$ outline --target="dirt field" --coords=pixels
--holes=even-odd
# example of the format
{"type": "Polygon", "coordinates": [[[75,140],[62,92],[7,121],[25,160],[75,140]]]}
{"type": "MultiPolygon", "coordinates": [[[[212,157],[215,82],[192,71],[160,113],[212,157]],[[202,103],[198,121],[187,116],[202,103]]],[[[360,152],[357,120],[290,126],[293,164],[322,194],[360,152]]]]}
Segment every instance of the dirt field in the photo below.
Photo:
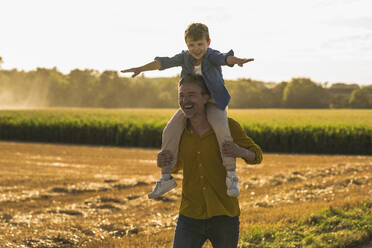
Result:
{"type": "MultiPolygon", "coordinates": [[[[181,194],[180,186],[159,200],[147,200],[147,194],[153,187],[159,175],[155,160],[158,150],[148,149],[128,149],[108,147],[78,146],[7,142],[0,142],[0,247],[171,247],[181,194]]],[[[240,220],[242,233],[248,227],[255,224],[270,224],[280,222],[290,222],[326,206],[345,206],[354,204],[372,195],[372,156],[329,156],[264,154],[264,162],[257,166],[246,165],[239,159],[238,171],[241,181],[241,195],[239,199],[242,212],[240,220]]],[[[176,176],[181,185],[182,174],[176,176]]]]}

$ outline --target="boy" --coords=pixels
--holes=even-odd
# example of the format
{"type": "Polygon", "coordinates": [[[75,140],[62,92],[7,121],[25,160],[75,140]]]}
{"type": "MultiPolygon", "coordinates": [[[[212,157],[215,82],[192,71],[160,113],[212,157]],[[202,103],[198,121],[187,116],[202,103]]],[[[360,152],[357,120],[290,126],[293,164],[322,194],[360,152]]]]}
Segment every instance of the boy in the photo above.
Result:
{"type": "MultiPolygon", "coordinates": [[[[238,63],[239,67],[248,62],[253,61],[253,59],[244,59],[235,57],[232,50],[225,54],[213,49],[209,48],[210,42],[208,27],[201,23],[191,23],[185,31],[185,40],[188,50],[180,53],[172,57],[156,57],[154,61],[140,67],[123,70],[120,72],[133,72],[132,78],[144,71],[155,70],[162,70],[177,66],[182,66],[181,77],[182,78],[189,74],[199,74],[203,76],[212,97],[207,106],[207,117],[210,124],[215,132],[220,149],[222,152],[222,144],[226,141],[232,141],[232,139],[228,124],[226,109],[230,99],[230,95],[224,84],[221,68],[221,64],[231,66],[238,63]]],[[[162,140],[162,151],[169,150],[172,156],[172,162],[167,166],[162,168],[162,178],[157,182],[153,191],[149,194],[149,198],[156,198],[176,187],[176,181],[171,175],[172,169],[176,163],[180,139],[184,129],[184,115],[179,108],[163,131],[162,140]]],[[[222,162],[227,172],[226,180],[227,190],[227,195],[231,197],[237,197],[240,193],[236,171],[236,163],[235,158],[224,156],[221,151],[222,162]]],[[[193,108],[192,104],[185,106],[186,111],[193,108]]]]}

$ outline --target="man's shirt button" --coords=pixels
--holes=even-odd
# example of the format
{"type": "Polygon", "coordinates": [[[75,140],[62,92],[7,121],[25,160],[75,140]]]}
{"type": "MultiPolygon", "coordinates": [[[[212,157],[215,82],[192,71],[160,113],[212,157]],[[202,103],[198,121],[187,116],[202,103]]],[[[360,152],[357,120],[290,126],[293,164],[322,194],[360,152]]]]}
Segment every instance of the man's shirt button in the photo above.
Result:
{"type": "Polygon", "coordinates": [[[205,185],[202,189],[205,190],[206,190],[206,189],[205,185]]]}
{"type": "Polygon", "coordinates": [[[202,165],[203,164],[199,163],[199,167],[202,167],[202,165]]]}

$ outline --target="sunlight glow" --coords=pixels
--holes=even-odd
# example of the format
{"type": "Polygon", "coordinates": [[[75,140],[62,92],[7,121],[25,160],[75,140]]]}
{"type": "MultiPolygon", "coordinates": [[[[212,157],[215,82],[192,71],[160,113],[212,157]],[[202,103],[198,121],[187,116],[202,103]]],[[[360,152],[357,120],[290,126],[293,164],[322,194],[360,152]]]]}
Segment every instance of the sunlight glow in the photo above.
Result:
{"type": "MultiPolygon", "coordinates": [[[[278,82],[296,77],[309,77],[318,82],[340,82],[364,84],[372,84],[372,18],[370,14],[372,3],[367,0],[328,0],[298,1],[290,0],[276,1],[272,0],[254,1],[193,1],[182,2],[167,0],[159,2],[139,0],[135,1],[110,0],[106,1],[86,1],[4,0],[0,6],[0,21],[2,28],[0,42],[0,55],[4,61],[2,68],[9,69],[31,70],[37,67],[55,67],[66,74],[72,69],[120,70],[127,67],[138,66],[151,61],[156,56],[171,56],[187,48],[183,39],[183,33],[187,25],[193,22],[203,22],[209,26],[212,41],[211,47],[223,51],[234,50],[238,57],[255,57],[255,62],[242,67],[224,68],[224,75],[226,79],[247,78],[278,82]]],[[[164,71],[147,72],[145,76],[173,76],[180,72],[179,67],[164,71]]]]}

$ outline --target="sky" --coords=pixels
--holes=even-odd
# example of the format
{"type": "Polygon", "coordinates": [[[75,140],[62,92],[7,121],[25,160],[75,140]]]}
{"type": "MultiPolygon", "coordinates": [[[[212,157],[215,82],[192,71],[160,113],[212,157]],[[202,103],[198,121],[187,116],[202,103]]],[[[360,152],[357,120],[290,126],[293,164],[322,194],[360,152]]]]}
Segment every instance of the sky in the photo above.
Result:
{"type": "MultiPolygon", "coordinates": [[[[32,70],[38,67],[56,68],[66,74],[73,69],[119,70],[142,65],[151,61],[157,56],[172,56],[186,49],[184,38],[184,31],[191,22],[202,22],[209,27],[211,42],[210,47],[223,52],[233,49],[236,56],[244,58],[255,58],[254,62],[247,64],[243,67],[223,67],[223,74],[226,79],[249,78],[271,82],[287,81],[294,77],[307,77],[318,83],[357,83],[361,85],[372,84],[372,0],[229,0],[191,0],[187,1],[165,0],[154,1],[138,0],[133,1],[117,0],[31,0],[1,0],[0,5],[0,55],[3,59],[2,69],[32,70]]],[[[146,72],[146,77],[166,77],[180,74],[180,68],[173,68],[169,70],[146,72]]],[[[131,74],[119,74],[126,77],[131,74]]]]}

